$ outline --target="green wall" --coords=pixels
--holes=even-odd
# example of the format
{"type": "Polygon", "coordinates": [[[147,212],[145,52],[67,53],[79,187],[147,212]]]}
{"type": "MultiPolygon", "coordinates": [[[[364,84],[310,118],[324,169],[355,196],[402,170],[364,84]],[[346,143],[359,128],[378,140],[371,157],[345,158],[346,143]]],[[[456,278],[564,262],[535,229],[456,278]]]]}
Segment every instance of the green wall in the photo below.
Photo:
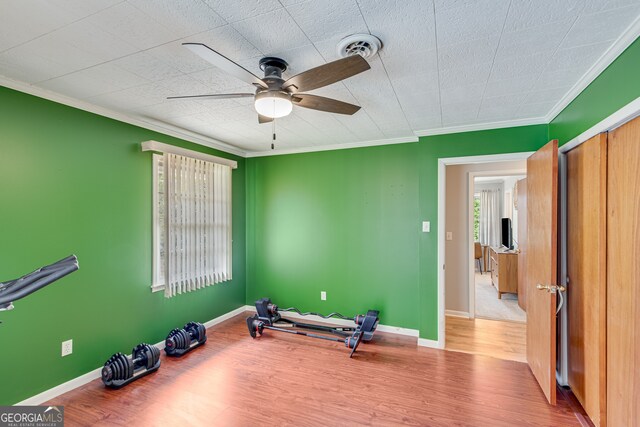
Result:
{"type": "Polygon", "coordinates": [[[9,280],[73,253],[79,257],[80,270],[16,303],[14,311],[0,312],[0,379],[0,405],[13,404],[99,367],[115,351],[129,352],[133,346],[143,341],[155,343],[164,339],[169,330],[191,320],[206,321],[244,305],[245,298],[245,163],[243,159],[110,119],[0,87],[0,280],[9,280]],[[233,172],[233,281],[167,300],[161,293],[151,293],[152,209],[151,154],[140,152],[139,142],[151,139],[238,160],[239,168],[233,172]],[[61,341],[73,338],[73,355],[60,357],[61,341]]]}
{"type": "Polygon", "coordinates": [[[353,149],[247,159],[247,210],[248,253],[247,304],[265,295],[281,306],[294,305],[305,311],[338,312],[350,315],[372,308],[381,310],[381,323],[419,330],[422,338],[437,339],[437,180],[438,158],[505,153],[536,150],[547,141],[547,125],[540,125],[421,138],[420,142],[353,149]],[[421,233],[421,220],[431,220],[432,233],[421,233]],[[327,291],[327,301],[320,301],[321,290],[327,291]]]}
{"type": "Polygon", "coordinates": [[[281,307],[294,305],[305,311],[331,312],[336,311],[349,316],[374,308],[381,310],[383,323],[417,329],[419,324],[418,285],[419,263],[419,235],[418,146],[414,143],[396,145],[247,159],[248,232],[249,236],[247,298],[249,305],[259,297],[268,296],[281,307]],[[320,293],[327,290],[327,301],[320,301],[320,293]]]}
{"type": "Polygon", "coordinates": [[[444,158],[535,151],[548,141],[548,125],[528,126],[434,136],[420,138],[420,217],[431,221],[431,233],[421,233],[420,238],[420,304],[421,308],[420,337],[436,340],[438,336],[437,285],[437,241],[438,187],[438,159],[444,158]]]}
{"type": "Polygon", "coordinates": [[[558,115],[553,119],[549,126],[549,132],[551,137],[559,140],[559,144],[564,144],[607,117],[627,104],[640,96],[640,39],[637,39],[602,73],[558,115]]]}

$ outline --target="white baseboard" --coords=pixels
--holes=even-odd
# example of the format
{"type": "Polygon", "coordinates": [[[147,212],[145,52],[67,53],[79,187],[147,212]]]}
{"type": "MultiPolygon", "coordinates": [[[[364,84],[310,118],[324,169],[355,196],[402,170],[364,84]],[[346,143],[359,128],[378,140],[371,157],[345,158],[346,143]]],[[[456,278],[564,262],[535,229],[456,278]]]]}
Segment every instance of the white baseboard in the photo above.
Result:
{"type": "MultiPolygon", "coordinates": [[[[21,405],[39,405],[43,403],[86,384],[101,377],[102,366],[89,372],[50,389],[15,404],[16,406],[21,405]]],[[[242,306],[204,323],[205,327],[209,328],[246,311],[248,306],[242,306]]],[[[166,345],[164,340],[154,345],[162,351],[166,345]]]]}
{"type": "Polygon", "coordinates": [[[222,322],[230,319],[235,316],[240,314],[246,311],[246,306],[241,306],[229,312],[204,323],[205,328],[209,328],[222,322]]]}
{"type": "Polygon", "coordinates": [[[467,312],[452,310],[446,310],[445,312],[446,316],[456,317],[465,318],[470,318],[470,314],[467,312]]]}
{"type": "Polygon", "coordinates": [[[102,367],[99,367],[87,373],[66,382],[15,404],[16,406],[35,405],[39,405],[54,398],[88,383],[98,378],[100,379],[102,367]]]}
{"type": "Polygon", "coordinates": [[[444,344],[437,340],[433,340],[422,338],[418,338],[418,346],[431,348],[438,349],[444,349],[444,344]]]}
{"type": "MultiPolygon", "coordinates": [[[[280,313],[283,317],[299,320],[305,320],[317,322],[325,322],[347,327],[354,326],[353,320],[341,319],[336,318],[326,319],[319,316],[311,315],[303,316],[294,312],[284,312],[280,313]]],[[[379,324],[376,330],[380,332],[391,333],[406,336],[415,337],[419,337],[419,330],[379,324]]],[[[255,306],[246,305],[245,307],[246,311],[256,312],[255,306]]]]}
{"type": "Polygon", "coordinates": [[[419,336],[419,330],[399,327],[392,326],[379,324],[377,328],[377,331],[396,334],[418,338],[419,336]]]}

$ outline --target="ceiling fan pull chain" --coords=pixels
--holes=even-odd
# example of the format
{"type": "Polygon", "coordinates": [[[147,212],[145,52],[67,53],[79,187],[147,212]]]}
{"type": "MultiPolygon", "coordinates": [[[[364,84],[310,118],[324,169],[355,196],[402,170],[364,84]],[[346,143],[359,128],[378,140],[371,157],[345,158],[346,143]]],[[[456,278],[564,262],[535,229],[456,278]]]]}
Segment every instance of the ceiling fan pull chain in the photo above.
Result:
{"type": "Polygon", "coordinates": [[[272,140],[271,149],[273,150],[275,147],[276,134],[275,127],[275,118],[272,122],[272,140]]]}

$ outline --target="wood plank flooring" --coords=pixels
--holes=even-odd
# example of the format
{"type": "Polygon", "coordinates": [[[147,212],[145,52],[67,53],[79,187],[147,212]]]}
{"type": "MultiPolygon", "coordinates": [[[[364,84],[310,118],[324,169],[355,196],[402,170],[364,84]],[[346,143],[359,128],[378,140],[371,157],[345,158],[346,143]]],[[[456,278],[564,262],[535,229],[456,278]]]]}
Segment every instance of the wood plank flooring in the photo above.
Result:
{"type": "Polygon", "coordinates": [[[480,319],[469,319],[446,316],[446,349],[448,350],[495,357],[501,359],[518,361],[526,363],[526,323],[480,319]]]}
{"type": "Polygon", "coordinates": [[[179,360],[162,356],[162,365],[158,371],[119,390],[106,389],[99,379],[52,400],[49,404],[64,405],[66,426],[147,425],[240,426],[268,425],[273,426],[413,425],[432,426],[578,426],[578,421],[567,402],[559,393],[558,406],[549,406],[526,364],[489,357],[417,347],[415,339],[379,333],[371,344],[361,345],[353,359],[349,359],[347,349],[340,344],[269,331],[254,341],[246,331],[245,314],[208,329],[208,343],[179,360]]]}

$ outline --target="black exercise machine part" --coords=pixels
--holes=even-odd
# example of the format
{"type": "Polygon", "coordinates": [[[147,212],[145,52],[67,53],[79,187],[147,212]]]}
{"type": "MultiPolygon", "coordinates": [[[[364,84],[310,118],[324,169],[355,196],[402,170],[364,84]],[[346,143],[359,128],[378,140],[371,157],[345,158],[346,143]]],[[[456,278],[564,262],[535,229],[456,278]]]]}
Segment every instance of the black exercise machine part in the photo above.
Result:
{"type": "Polygon", "coordinates": [[[165,351],[168,356],[178,357],[205,343],[207,339],[205,326],[203,324],[196,322],[189,322],[181,329],[174,329],[170,332],[165,341],[165,351]]]}
{"type": "Polygon", "coordinates": [[[327,316],[312,312],[304,313],[294,307],[283,309],[272,303],[269,298],[263,298],[255,302],[257,314],[246,319],[247,326],[252,339],[262,334],[265,329],[315,338],[344,343],[347,348],[351,349],[350,358],[352,357],[360,343],[371,341],[379,322],[379,312],[375,310],[369,310],[366,315],[357,315],[353,317],[347,317],[337,313],[332,313],[327,316]],[[303,316],[312,315],[319,316],[326,319],[331,318],[352,319],[356,326],[352,327],[346,327],[321,325],[298,322],[281,316],[279,312],[295,312],[303,316]],[[298,330],[301,329],[322,332],[325,334],[319,334],[298,330]]]}
{"type": "Polygon", "coordinates": [[[0,283],[0,311],[13,309],[13,302],[25,297],[75,271],[79,268],[77,257],[73,254],[50,265],[42,267],[32,272],[17,279],[0,283]]]}
{"type": "Polygon", "coordinates": [[[156,346],[144,343],[142,343],[133,348],[131,356],[128,357],[122,353],[117,353],[110,357],[104,365],[101,374],[103,383],[108,387],[117,389],[126,385],[144,376],[156,371],[160,366],[160,351],[156,346]]]}

